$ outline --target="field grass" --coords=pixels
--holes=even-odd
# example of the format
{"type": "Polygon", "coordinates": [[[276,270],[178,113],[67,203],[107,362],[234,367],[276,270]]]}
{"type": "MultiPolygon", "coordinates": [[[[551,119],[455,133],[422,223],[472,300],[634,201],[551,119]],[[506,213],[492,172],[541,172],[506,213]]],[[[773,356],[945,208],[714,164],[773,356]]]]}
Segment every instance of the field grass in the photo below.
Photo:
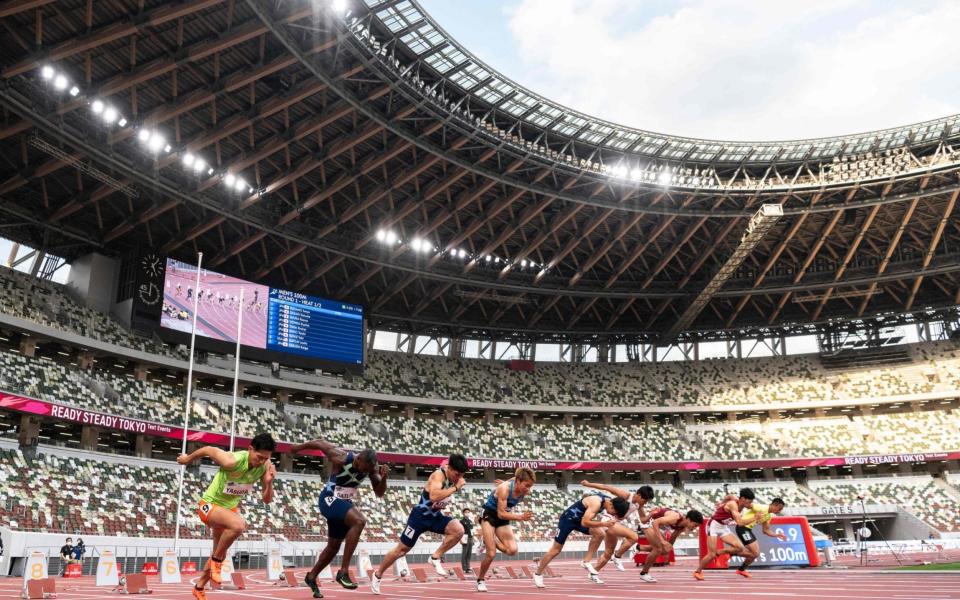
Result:
{"type": "Polygon", "coordinates": [[[945,563],[907,566],[898,568],[897,570],[908,571],[960,571],[960,562],[953,562],[949,563],[945,563]]]}

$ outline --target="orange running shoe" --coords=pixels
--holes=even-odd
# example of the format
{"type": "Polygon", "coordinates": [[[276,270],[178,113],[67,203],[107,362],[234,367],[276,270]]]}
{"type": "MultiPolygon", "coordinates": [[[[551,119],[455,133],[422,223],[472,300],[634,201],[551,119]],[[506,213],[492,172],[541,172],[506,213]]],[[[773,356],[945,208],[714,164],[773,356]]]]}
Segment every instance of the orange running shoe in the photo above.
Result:
{"type": "Polygon", "coordinates": [[[193,587],[192,590],[193,597],[197,600],[207,600],[204,590],[193,587]]]}
{"type": "Polygon", "coordinates": [[[694,578],[699,581],[704,581],[704,577],[702,573],[700,572],[694,572],[693,575],[694,578]]]}
{"type": "Polygon", "coordinates": [[[742,570],[737,570],[736,573],[741,576],[747,578],[751,578],[752,576],[751,574],[746,571],[742,570]]]}
{"type": "Polygon", "coordinates": [[[208,559],[206,566],[209,570],[211,580],[218,584],[222,583],[221,573],[222,565],[222,561],[216,561],[212,559],[208,559]]]}

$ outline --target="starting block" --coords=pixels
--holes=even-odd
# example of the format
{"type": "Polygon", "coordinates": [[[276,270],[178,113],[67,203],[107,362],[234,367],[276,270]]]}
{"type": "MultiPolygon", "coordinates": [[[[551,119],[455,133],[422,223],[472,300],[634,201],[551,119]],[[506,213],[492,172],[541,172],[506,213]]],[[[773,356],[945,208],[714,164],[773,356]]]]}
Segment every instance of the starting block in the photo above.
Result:
{"type": "Polygon", "coordinates": [[[146,576],[142,572],[135,574],[126,574],[120,581],[120,586],[112,591],[122,594],[150,594],[154,592],[148,588],[146,576]]]}
{"type": "Polygon", "coordinates": [[[244,577],[241,573],[233,572],[230,576],[230,582],[224,581],[218,584],[211,579],[210,584],[211,589],[218,590],[242,590],[246,589],[244,577]]]}
{"type": "Polygon", "coordinates": [[[461,567],[459,566],[454,566],[453,569],[454,574],[457,579],[461,580],[465,580],[465,575],[461,567]]]}
{"type": "Polygon", "coordinates": [[[30,600],[52,599],[57,597],[56,586],[55,580],[51,578],[46,578],[42,579],[36,579],[28,580],[24,589],[21,595],[22,598],[30,600]]]}
{"type": "Polygon", "coordinates": [[[548,578],[554,578],[562,576],[558,574],[549,566],[547,566],[544,571],[544,576],[548,578]]]}
{"type": "Polygon", "coordinates": [[[293,569],[285,569],[282,573],[281,581],[276,582],[275,585],[284,584],[288,587],[297,587],[298,583],[297,578],[293,569]]]}
{"type": "Polygon", "coordinates": [[[412,570],[414,576],[417,582],[422,583],[427,583],[436,579],[428,578],[425,568],[421,567],[414,567],[412,570]]]}
{"type": "Polygon", "coordinates": [[[506,569],[508,574],[511,579],[522,579],[527,577],[521,572],[518,573],[513,567],[507,565],[506,569]]]}

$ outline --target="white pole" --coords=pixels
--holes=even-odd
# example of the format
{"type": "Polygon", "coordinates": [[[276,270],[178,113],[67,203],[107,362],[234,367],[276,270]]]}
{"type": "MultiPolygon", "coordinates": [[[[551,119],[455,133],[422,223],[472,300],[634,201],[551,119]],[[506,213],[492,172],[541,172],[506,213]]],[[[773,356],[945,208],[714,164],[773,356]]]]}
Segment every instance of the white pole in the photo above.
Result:
{"type": "Polygon", "coordinates": [[[234,452],[235,436],[235,427],[236,407],[238,395],[239,368],[240,364],[240,354],[243,313],[243,307],[244,291],[241,286],[239,300],[240,298],[238,314],[237,339],[235,355],[235,373],[233,387],[233,393],[231,417],[230,440],[230,451],[234,452]]]}
{"type": "MultiPolygon", "coordinates": [[[[198,315],[200,288],[199,284],[202,265],[203,252],[198,253],[196,280],[194,290],[194,301],[187,383],[186,388],[186,404],[184,414],[183,433],[181,453],[186,454],[192,395],[192,375],[194,363],[196,327],[198,315]]],[[[174,550],[178,557],[180,529],[180,518],[186,465],[181,465],[179,476],[176,522],[175,529],[174,550]]]]}

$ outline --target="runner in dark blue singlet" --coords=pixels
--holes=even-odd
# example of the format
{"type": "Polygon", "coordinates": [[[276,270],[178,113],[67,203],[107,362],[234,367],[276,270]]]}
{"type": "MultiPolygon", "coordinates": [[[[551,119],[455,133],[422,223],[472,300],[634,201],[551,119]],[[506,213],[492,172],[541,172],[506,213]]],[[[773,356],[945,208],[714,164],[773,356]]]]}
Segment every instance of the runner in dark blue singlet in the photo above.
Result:
{"type": "Polygon", "coordinates": [[[328,542],[313,568],[305,577],[305,581],[312,591],[314,598],[323,598],[316,580],[319,574],[335,557],[341,546],[345,542],[341,565],[335,579],[346,589],[357,589],[357,584],[350,579],[348,569],[366,521],[363,515],[354,505],[354,500],[358,498],[358,487],[368,476],[377,497],[382,497],[386,490],[388,469],[386,465],[378,465],[376,452],[368,449],[356,453],[339,448],[326,441],[316,440],[293,446],[291,450],[292,455],[304,450],[320,450],[332,463],[331,477],[320,493],[318,507],[328,524],[328,542]]]}
{"type": "Polygon", "coordinates": [[[523,501],[530,492],[536,480],[534,471],[527,467],[516,468],[514,478],[501,482],[487,498],[482,508],[481,526],[485,552],[477,577],[477,591],[486,593],[487,589],[484,579],[487,572],[494,559],[497,549],[509,556],[517,555],[518,548],[511,523],[513,521],[527,521],[533,518],[533,513],[529,511],[518,513],[512,512],[513,508],[523,501]]]}
{"type": "Polygon", "coordinates": [[[562,550],[570,533],[575,531],[589,535],[592,528],[606,528],[616,524],[618,519],[624,518],[629,510],[629,503],[622,497],[611,497],[601,493],[593,493],[585,496],[567,508],[561,515],[558,522],[558,528],[552,546],[541,559],[533,578],[536,587],[541,588],[546,587],[543,582],[543,573],[547,566],[562,550]]]}
{"type": "Polygon", "coordinates": [[[464,533],[463,525],[457,520],[445,514],[444,511],[451,501],[453,494],[462,489],[466,482],[463,476],[468,469],[466,458],[458,454],[451,454],[446,464],[432,473],[420,494],[418,502],[411,511],[398,544],[386,555],[371,579],[371,591],[375,594],[380,594],[380,587],[383,576],[393,563],[412,549],[422,533],[431,532],[443,535],[443,540],[440,546],[427,560],[441,577],[448,575],[442,565],[442,556],[459,542],[464,533]]]}

